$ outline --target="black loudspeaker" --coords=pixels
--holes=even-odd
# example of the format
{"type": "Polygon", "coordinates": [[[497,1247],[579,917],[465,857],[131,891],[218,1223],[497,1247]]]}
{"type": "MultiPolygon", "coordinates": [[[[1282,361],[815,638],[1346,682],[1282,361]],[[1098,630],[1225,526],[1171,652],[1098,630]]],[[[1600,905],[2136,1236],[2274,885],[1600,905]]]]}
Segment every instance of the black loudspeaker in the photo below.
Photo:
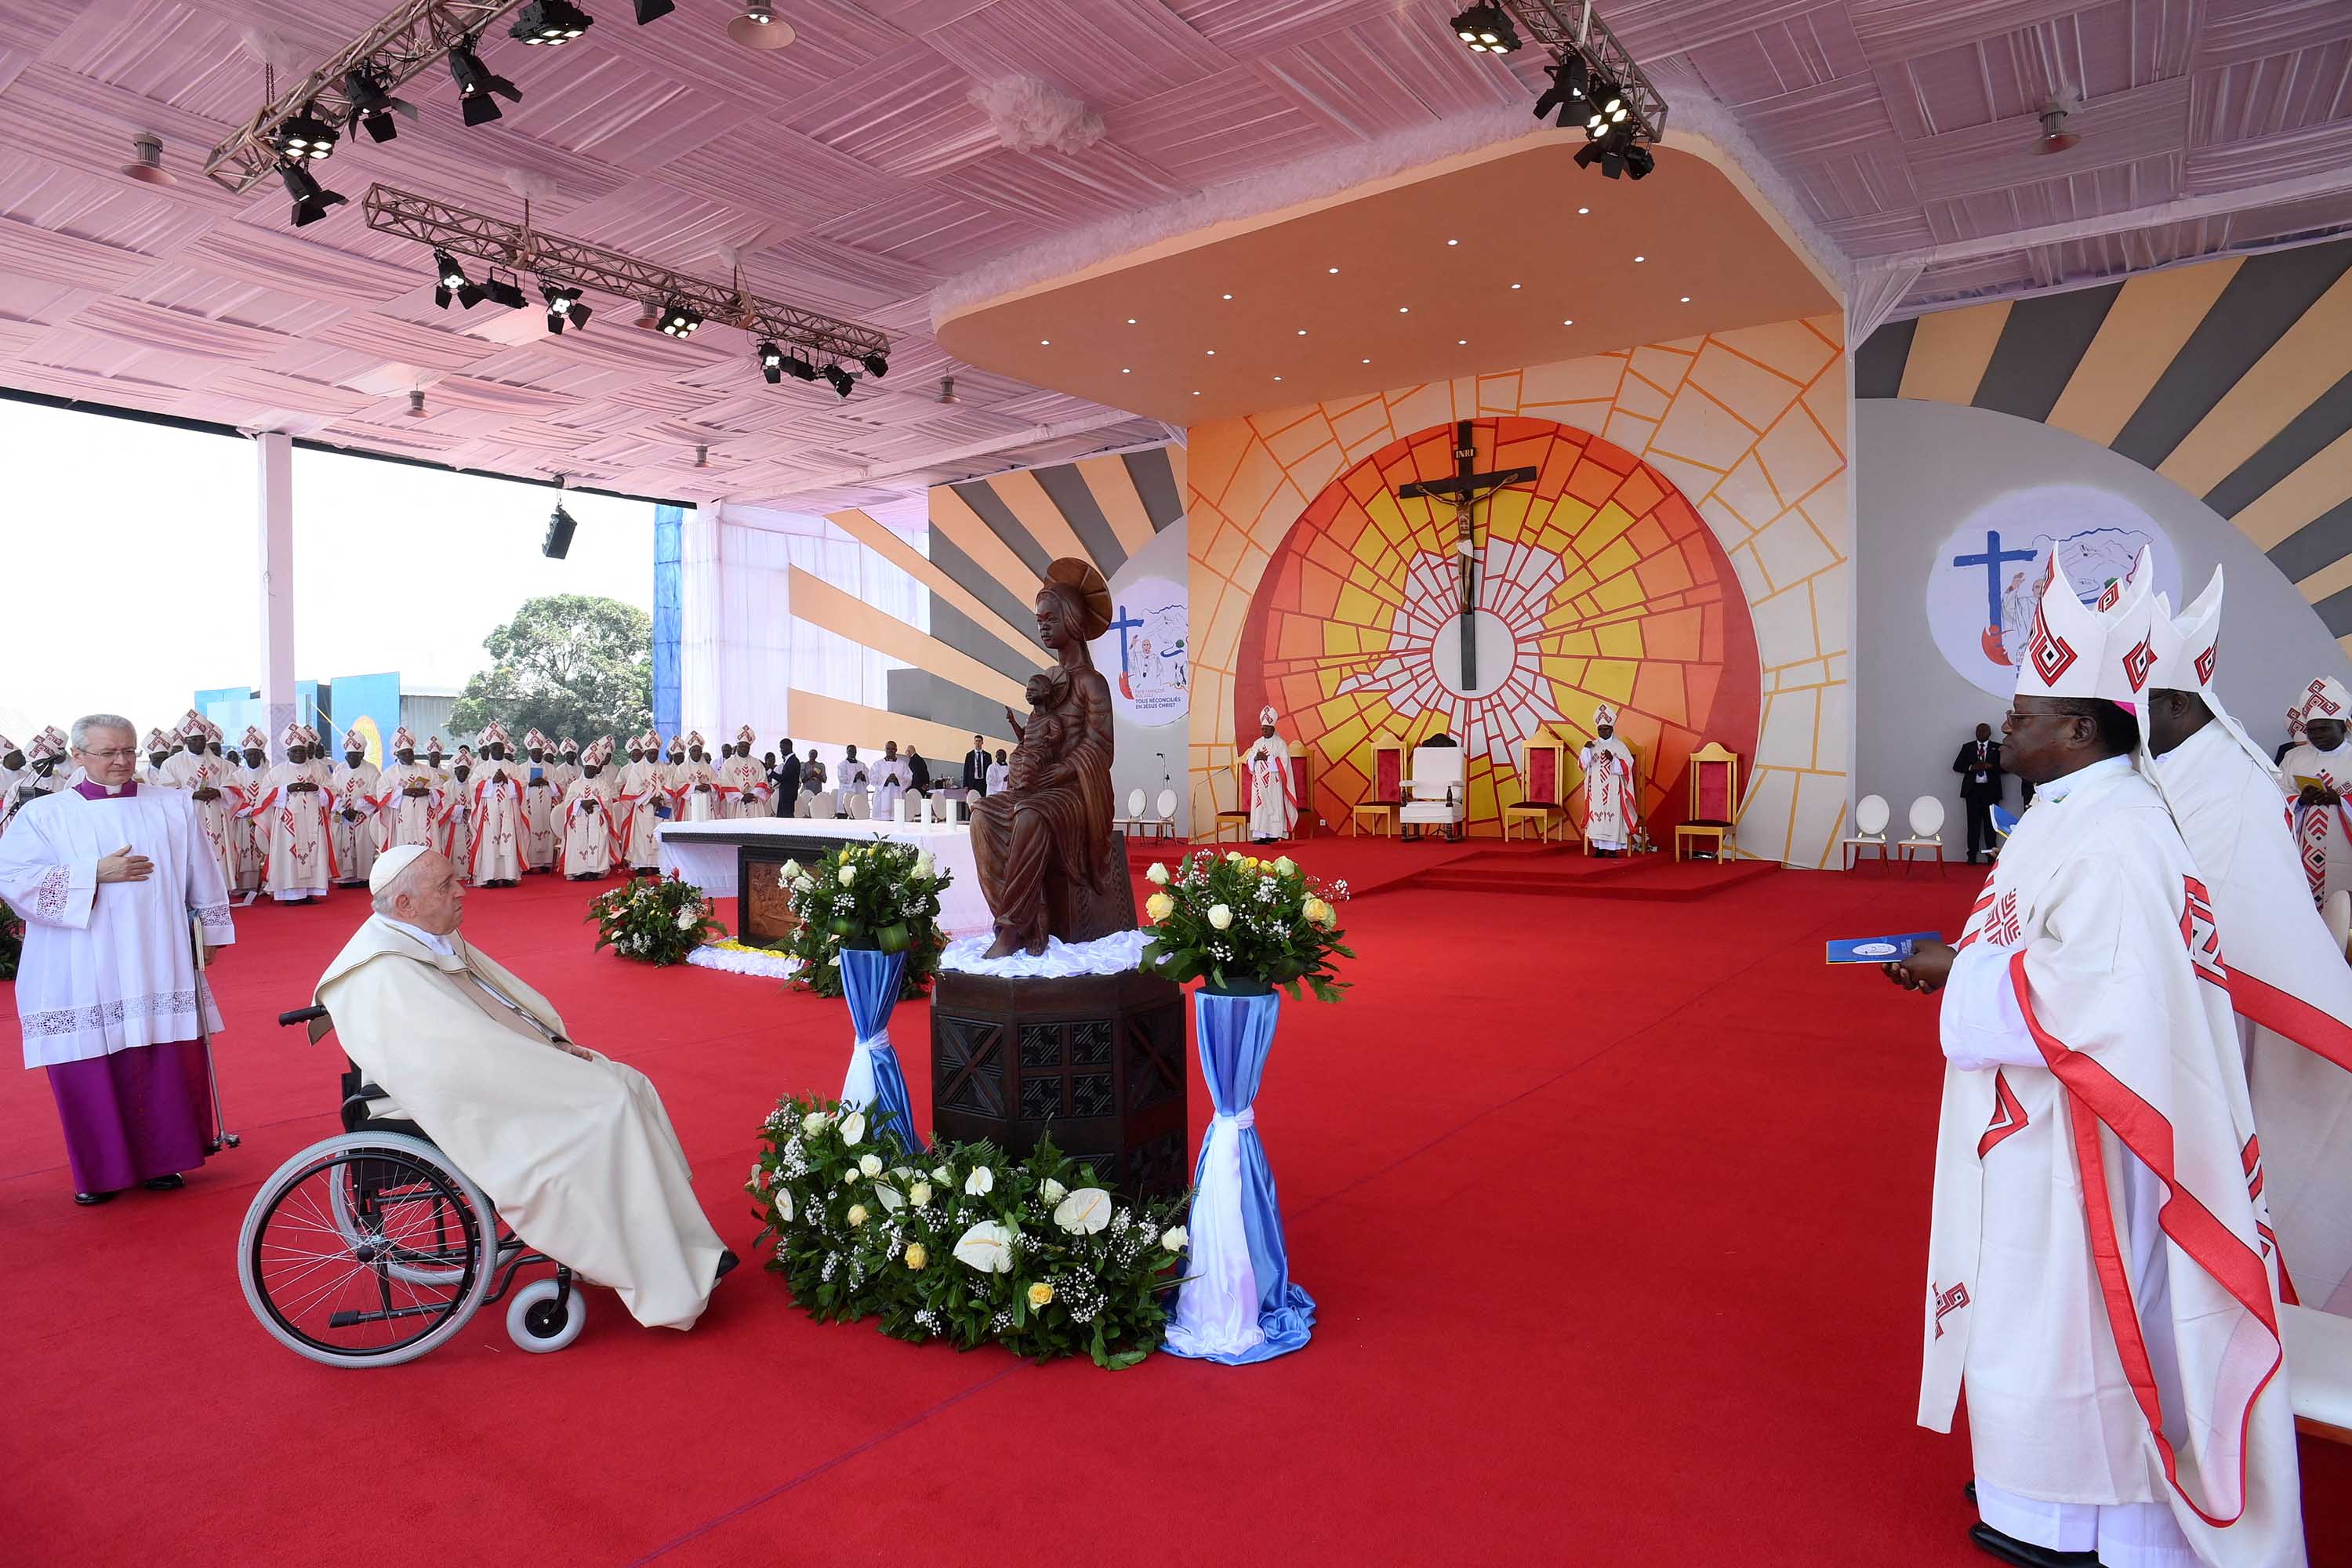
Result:
{"type": "Polygon", "coordinates": [[[542,554],[554,560],[566,557],[576,526],[574,519],[559,504],[551,514],[542,546],[542,554]]]}

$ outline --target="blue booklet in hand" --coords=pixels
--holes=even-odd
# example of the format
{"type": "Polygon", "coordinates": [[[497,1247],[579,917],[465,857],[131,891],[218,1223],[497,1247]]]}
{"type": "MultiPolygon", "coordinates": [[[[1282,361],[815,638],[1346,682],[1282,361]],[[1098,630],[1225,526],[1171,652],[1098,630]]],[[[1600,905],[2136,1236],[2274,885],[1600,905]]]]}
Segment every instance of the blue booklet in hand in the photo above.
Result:
{"type": "Polygon", "coordinates": [[[1827,943],[1825,962],[1831,964],[1881,963],[1910,957],[1916,943],[1941,941],[1940,932],[1932,931],[1896,935],[1832,941],[1827,943]]]}
{"type": "Polygon", "coordinates": [[[2020,819],[2019,815],[2011,813],[1996,804],[1990,808],[1990,819],[1994,831],[2003,838],[2009,837],[2020,819]]]}

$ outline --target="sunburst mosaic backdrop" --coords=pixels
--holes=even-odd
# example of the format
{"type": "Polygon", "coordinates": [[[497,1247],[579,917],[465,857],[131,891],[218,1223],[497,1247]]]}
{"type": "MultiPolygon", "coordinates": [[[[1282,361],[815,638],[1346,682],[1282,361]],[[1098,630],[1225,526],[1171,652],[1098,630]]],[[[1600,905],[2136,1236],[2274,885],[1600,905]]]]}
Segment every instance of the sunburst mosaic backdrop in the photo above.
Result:
{"type": "Polygon", "coordinates": [[[1643,811],[1660,826],[1685,816],[1687,752],[1718,740],[1743,757],[1740,852],[1801,865],[1832,864],[1845,818],[1850,747],[1846,370],[1838,320],[1790,322],[1193,427],[1189,463],[1193,627],[1192,784],[1197,821],[1231,800],[1234,736],[1253,732],[1261,703],[1277,706],[1286,738],[1314,752],[1315,813],[1338,828],[1370,789],[1373,746],[1446,730],[1469,748],[1472,830],[1498,831],[1500,807],[1524,797],[1518,772],[1528,739],[1583,740],[1598,701],[1616,706],[1639,761],[1643,811]],[[1452,505],[1398,497],[1401,485],[1452,474],[1456,419],[1474,420],[1479,470],[1534,467],[1538,479],[1479,502],[1475,683],[1465,684],[1452,505]]]}

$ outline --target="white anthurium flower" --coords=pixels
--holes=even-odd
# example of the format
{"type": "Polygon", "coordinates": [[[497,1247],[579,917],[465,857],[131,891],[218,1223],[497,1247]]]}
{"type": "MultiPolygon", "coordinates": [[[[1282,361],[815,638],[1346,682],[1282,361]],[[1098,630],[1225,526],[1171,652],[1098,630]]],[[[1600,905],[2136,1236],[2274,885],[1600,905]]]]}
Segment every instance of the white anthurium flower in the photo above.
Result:
{"type": "Polygon", "coordinates": [[[1052,1178],[1047,1178],[1041,1185],[1041,1194],[1048,1204],[1058,1204],[1067,1194],[1067,1189],[1059,1182],[1052,1178]]]}
{"type": "Polygon", "coordinates": [[[1071,1192],[1056,1206],[1054,1215],[1056,1224],[1065,1231],[1074,1234],[1093,1234],[1102,1231],[1108,1224],[1112,1209],[1110,1195],[1105,1189],[1087,1186],[1071,1192]]]}
{"type": "Polygon", "coordinates": [[[1153,862],[1146,872],[1147,879],[1158,886],[1166,886],[1170,880],[1170,874],[1164,863],[1153,862]]]}
{"type": "Polygon", "coordinates": [[[882,1161],[876,1155],[870,1152],[860,1157],[858,1163],[861,1173],[869,1179],[880,1175],[884,1168],[882,1161]]]}
{"type": "Polygon", "coordinates": [[[789,1222],[794,1218],[794,1205],[792,1190],[780,1184],[774,1189],[772,1195],[776,1215],[781,1221],[789,1222]]]}
{"type": "Polygon", "coordinates": [[[1161,1244],[1166,1250],[1171,1253],[1180,1253],[1189,1245],[1189,1232],[1185,1226],[1178,1226],[1169,1229],[1161,1236],[1161,1244]]]}
{"type": "Polygon", "coordinates": [[[877,1183],[875,1187],[875,1194],[886,1210],[896,1212],[904,1205],[906,1199],[895,1186],[877,1183]]]}
{"type": "Polygon", "coordinates": [[[967,1194],[978,1196],[985,1195],[992,1192],[994,1183],[992,1172],[988,1166],[975,1166],[964,1182],[964,1190],[967,1194]]]}
{"type": "Polygon", "coordinates": [[[851,1111],[841,1122],[840,1131],[843,1143],[848,1147],[855,1147],[863,1140],[866,1130],[866,1121],[863,1111],[851,1111]]]}
{"type": "Polygon", "coordinates": [[[783,864],[780,872],[782,879],[788,880],[797,878],[802,870],[796,859],[788,858],[783,864]]]}
{"type": "Polygon", "coordinates": [[[971,1226],[953,1247],[953,1255],[960,1261],[983,1274],[1011,1272],[1014,1263],[1012,1233],[999,1222],[984,1221],[971,1226]]]}
{"type": "Polygon", "coordinates": [[[856,873],[856,866],[845,863],[839,869],[837,880],[840,886],[845,888],[849,887],[854,883],[856,873]]]}
{"type": "Polygon", "coordinates": [[[1213,929],[1220,931],[1229,929],[1233,922],[1232,911],[1225,904],[1218,903],[1211,906],[1207,911],[1207,920],[1213,929]]]}

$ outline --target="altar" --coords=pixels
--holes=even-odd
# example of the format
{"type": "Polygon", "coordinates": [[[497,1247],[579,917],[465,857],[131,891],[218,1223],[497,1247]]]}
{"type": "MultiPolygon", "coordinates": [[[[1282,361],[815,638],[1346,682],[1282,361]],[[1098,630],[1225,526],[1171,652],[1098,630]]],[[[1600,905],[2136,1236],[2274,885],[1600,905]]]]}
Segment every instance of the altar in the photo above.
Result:
{"type": "Polygon", "coordinates": [[[992,920],[981,889],[968,826],[896,821],[755,817],[688,823],[665,822],[658,830],[660,874],[675,873],[709,896],[738,898],[737,938],[750,944],[772,942],[789,935],[788,902],[781,884],[780,867],[788,860],[812,862],[844,844],[888,840],[929,850],[952,879],[942,893],[939,927],[950,939],[992,931],[992,920]]]}

